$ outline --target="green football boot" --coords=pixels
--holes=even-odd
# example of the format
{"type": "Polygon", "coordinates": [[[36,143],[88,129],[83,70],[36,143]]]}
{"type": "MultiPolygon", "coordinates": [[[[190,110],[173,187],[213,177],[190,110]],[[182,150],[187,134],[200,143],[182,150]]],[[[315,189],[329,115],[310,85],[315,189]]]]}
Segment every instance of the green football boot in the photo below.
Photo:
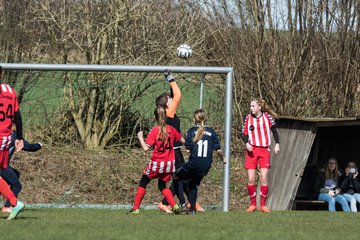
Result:
{"type": "Polygon", "coordinates": [[[135,214],[136,215],[140,213],[139,209],[134,210],[132,209],[126,214],[135,214]]]}
{"type": "Polygon", "coordinates": [[[12,220],[16,218],[20,212],[25,206],[25,204],[20,201],[17,201],[17,205],[16,207],[12,207],[12,211],[8,217],[7,220],[12,220]]]}
{"type": "Polygon", "coordinates": [[[182,212],[182,208],[177,204],[176,203],[172,209],[173,213],[176,214],[180,214],[182,212]]]}

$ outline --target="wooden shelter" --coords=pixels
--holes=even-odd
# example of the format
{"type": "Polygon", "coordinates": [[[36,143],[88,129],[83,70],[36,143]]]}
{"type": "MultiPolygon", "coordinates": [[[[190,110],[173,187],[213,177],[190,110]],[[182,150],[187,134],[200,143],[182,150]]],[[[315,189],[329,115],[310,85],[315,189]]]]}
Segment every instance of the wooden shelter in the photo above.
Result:
{"type": "Polygon", "coordinates": [[[271,152],[271,167],[268,178],[269,191],[268,206],[273,210],[287,210],[292,209],[295,199],[311,199],[311,193],[314,177],[314,169],[322,167],[330,157],[334,157],[338,160],[340,169],[344,167],[348,161],[355,161],[360,166],[360,120],[355,118],[338,119],[330,118],[315,119],[282,117],[277,123],[277,127],[280,137],[280,154],[274,155],[272,147],[271,152]]]}

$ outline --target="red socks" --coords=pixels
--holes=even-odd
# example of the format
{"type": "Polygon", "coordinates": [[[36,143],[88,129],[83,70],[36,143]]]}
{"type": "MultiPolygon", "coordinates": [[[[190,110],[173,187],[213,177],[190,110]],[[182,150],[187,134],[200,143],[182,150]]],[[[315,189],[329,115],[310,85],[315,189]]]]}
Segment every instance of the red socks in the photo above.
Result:
{"type": "Polygon", "coordinates": [[[260,198],[261,206],[265,206],[266,205],[266,201],[268,194],[268,187],[267,185],[265,186],[261,186],[260,190],[261,188],[260,198]]]}
{"type": "Polygon", "coordinates": [[[256,189],[255,185],[248,185],[248,194],[250,198],[251,204],[251,205],[256,206],[256,189]]]}
{"type": "MultiPolygon", "coordinates": [[[[267,185],[265,186],[260,186],[260,202],[261,206],[265,206],[268,194],[268,187],[267,185]]],[[[248,194],[250,198],[251,204],[252,205],[256,206],[256,189],[255,185],[248,185],[248,194]]]]}
{"type": "Polygon", "coordinates": [[[7,199],[8,199],[12,206],[16,206],[17,204],[17,199],[6,182],[3,178],[0,177],[0,193],[7,199]]]}
{"type": "Polygon", "coordinates": [[[135,197],[133,208],[133,210],[135,210],[139,209],[142,201],[145,195],[146,191],[146,189],[142,187],[138,187],[135,197]]]}
{"type": "MultiPolygon", "coordinates": [[[[134,204],[132,209],[135,210],[139,209],[142,201],[145,195],[146,191],[146,189],[142,187],[138,187],[135,197],[134,204]]],[[[171,206],[172,207],[174,207],[176,203],[173,197],[173,195],[170,189],[169,188],[165,188],[162,192],[163,195],[167,201],[171,206]]],[[[15,197],[15,201],[16,203],[16,199],[15,197]]],[[[11,190],[10,191],[12,194],[11,190]]]]}
{"type": "Polygon", "coordinates": [[[174,199],[173,195],[170,189],[169,188],[165,188],[162,192],[162,193],[166,200],[171,206],[172,207],[174,207],[176,203],[174,199]]]}

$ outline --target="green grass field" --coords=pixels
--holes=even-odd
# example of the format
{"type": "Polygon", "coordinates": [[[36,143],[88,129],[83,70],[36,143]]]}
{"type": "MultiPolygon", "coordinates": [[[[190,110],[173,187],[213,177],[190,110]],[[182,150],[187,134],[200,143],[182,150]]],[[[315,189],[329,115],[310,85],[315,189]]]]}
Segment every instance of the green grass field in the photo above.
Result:
{"type": "Polygon", "coordinates": [[[205,213],[196,215],[168,215],[156,210],[142,210],[140,215],[127,215],[125,210],[72,209],[27,209],[13,221],[5,221],[5,214],[1,214],[0,226],[4,239],[101,239],[157,239],[186,240],[195,239],[199,240],[206,239],[293,239],[358,239],[359,235],[357,227],[360,219],[360,213],[345,213],[341,212],[331,213],[324,211],[276,211],[269,214],[257,212],[253,213],[247,213],[243,211],[231,211],[227,213],[209,210],[205,213]]]}

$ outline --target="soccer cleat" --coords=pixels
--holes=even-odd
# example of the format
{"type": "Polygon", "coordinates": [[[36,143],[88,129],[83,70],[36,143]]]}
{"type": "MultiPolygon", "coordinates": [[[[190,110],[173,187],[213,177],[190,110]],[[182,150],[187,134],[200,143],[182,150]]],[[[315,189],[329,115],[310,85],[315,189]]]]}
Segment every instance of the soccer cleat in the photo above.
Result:
{"type": "Polygon", "coordinates": [[[160,210],[170,214],[172,213],[171,209],[167,206],[163,204],[160,202],[158,205],[158,207],[160,210]]]}
{"type": "Polygon", "coordinates": [[[11,207],[2,207],[1,212],[6,213],[11,213],[12,211],[11,207]]]}
{"type": "Polygon", "coordinates": [[[177,204],[176,203],[172,209],[172,212],[175,214],[180,214],[182,210],[182,208],[177,204]]]}
{"type": "Polygon", "coordinates": [[[266,206],[261,206],[261,210],[260,208],[261,212],[271,212],[271,210],[266,206]]]}
{"type": "Polygon", "coordinates": [[[135,209],[131,209],[127,214],[139,214],[140,213],[139,209],[133,210],[135,209]]]}
{"type": "MultiPolygon", "coordinates": [[[[197,212],[205,212],[205,209],[201,207],[199,203],[197,201],[195,207],[195,208],[197,212]]],[[[189,210],[191,205],[189,204],[191,203],[187,203],[187,207],[189,210]]]]}
{"type": "Polygon", "coordinates": [[[254,205],[249,206],[246,210],[246,212],[253,212],[257,210],[257,207],[254,205]]]}
{"type": "Polygon", "coordinates": [[[7,220],[11,220],[16,218],[20,212],[25,206],[24,203],[20,202],[22,201],[17,201],[17,203],[16,207],[12,207],[12,210],[10,214],[7,219],[7,220]]]}
{"type": "Polygon", "coordinates": [[[196,215],[196,212],[198,211],[194,210],[188,210],[186,213],[186,214],[191,215],[196,215]]]}
{"type": "Polygon", "coordinates": [[[197,212],[205,212],[205,209],[201,207],[199,203],[196,202],[195,208],[197,212]]]}
{"type": "Polygon", "coordinates": [[[177,214],[186,213],[188,210],[185,202],[183,205],[179,205],[180,209],[176,212],[179,212],[175,214],[177,214]]]}

